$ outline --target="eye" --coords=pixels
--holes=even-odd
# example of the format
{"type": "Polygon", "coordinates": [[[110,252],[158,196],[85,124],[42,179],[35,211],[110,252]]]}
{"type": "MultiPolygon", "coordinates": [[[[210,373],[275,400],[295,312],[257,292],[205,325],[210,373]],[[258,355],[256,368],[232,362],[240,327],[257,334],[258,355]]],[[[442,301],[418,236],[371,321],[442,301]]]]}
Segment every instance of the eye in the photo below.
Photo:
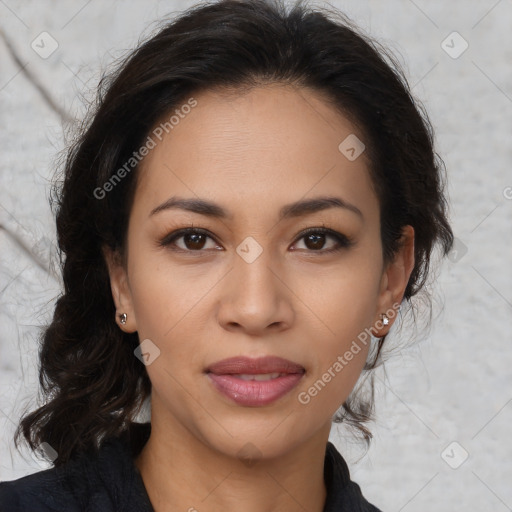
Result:
{"type": "MultiPolygon", "coordinates": [[[[297,240],[304,240],[307,252],[316,252],[324,254],[339,251],[353,245],[353,241],[346,236],[340,233],[325,227],[319,227],[315,228],[310,228],[300,233],[297,240]],[[322,249],[329,238],[335,241],[334,246],[328,249],[322,249]]],[[[203,252],[203,249],[207,249],[206,244],[207,239],[215,240],[208,231],[200,228],[189,227],[177,230],[164,237],[159,243],[160,246],[165,247],[169,246],[173,250],[187,252],[203,252]],[[176,243],[182,240],[181,244],[176,243]]],[[[219,248],[220,246],[213,244],[213,249],[219,248]]]]}
{"type": "Polygon", "coordinates": [[[329,253],[339,251],[352,245],[353,245],[353,241],[346,236],[340,233],[325,227],[321,227],[317,228],[310,228],[302,232],[299,236],[298,240],[304,239],[306,248],[310,252],[329,253]],[[328,249],[321,249],[325,244],[326,239],[332,238],[335,242],[334,246],[328,249]]]}
{"type": "MultiPolygon", "coordinates": [[[[171,249],[189,252],[199,252],[205,248],[205,243],[208,238],[213,239],[206,230],[199,228],[185,228],[176,231],[166,236],[159,244],[161,246],[176,246],[171,249]],[[183,238],[182,247],[175,242],[183,238]]],[[[214,248],[219,246],[215,246],[214,248]]]]}

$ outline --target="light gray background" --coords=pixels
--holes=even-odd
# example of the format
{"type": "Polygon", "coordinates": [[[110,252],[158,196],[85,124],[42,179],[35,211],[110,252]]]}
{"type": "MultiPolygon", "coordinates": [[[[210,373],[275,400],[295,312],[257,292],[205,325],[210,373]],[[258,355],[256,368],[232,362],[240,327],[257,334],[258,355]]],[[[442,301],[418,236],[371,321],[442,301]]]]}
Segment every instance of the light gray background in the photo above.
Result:
{"type": "MultiPolygon", "coordinates": [[[[375,437],[368,453],[352,442],[344,427],[332,427],[331,439],[348,460],[352,479],[359,483],[366,498],[384,511],[512,511],[512,442],[509,435],[512,418],[512,255],[512,152],[511,148],[512,88],[512,1],[375,1],[331,2],[352,17],[365,30],[399,55],[415,95],[426,105],[436,131],[437,148],[447,165],[449,180],[450,215],[459,250],[443,262],[435,290],[435,318],[431,331],[425,330],[413,347],[399,352],[377,374],[377,421],[371,427],[375,437]],[[470,45],[458,58],[451,58],[441,44],[454,30],[470,45]]],[[[60,281],[55,272],[55,230],[48,202],[48,181],[52,176],[57,151],[63,147],[61,116],[45,100],[37,83],[50,94],[65,116],[79,117],[84,113],[79,94],[93,95],[101,72],[114,57],[135,46],[139,37],[150,32],[152,22],[194,4],[186,1],[30,1],[0,0],[0,27],[21,61],[21,67],[0,39],[0,180],[0,480],[11,480],[49,466],[15,450],[12,440],[15,424],[24,410],[33,408],[37,391],[37,328],[49,321],[60,281]],[[30,45],[45,30],[58,42],[58,48],[47,60],[40,57],[30,45]],[[33,76],[30,80],[20,67],[33,76]]],[[[451,35],[446,42],[457,52],[463,42],[451,35]]],[[[399,340],[407,343],[408,333],[405,324],[399,340]]]]}

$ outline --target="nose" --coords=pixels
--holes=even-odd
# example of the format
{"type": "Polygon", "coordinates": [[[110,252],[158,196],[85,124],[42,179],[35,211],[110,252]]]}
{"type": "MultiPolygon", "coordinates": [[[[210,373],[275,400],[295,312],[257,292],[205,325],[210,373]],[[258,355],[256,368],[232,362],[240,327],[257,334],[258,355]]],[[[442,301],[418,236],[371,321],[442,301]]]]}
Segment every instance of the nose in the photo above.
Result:
{"type": "Polygon", "coordinates": [[[254,261],[250,262],[237,255],[234,259],[234,266],[223,281],[224,285],[221,292],[218,314],[219,324],[228,331],[240,331],[254,336],[263,335],[267,332],[276,333],[290,328],[293,323],[295,314],[294,307],[293,283],[286,283],[290,278],[270,257],[269,252],[264,250],[254,261]]]}

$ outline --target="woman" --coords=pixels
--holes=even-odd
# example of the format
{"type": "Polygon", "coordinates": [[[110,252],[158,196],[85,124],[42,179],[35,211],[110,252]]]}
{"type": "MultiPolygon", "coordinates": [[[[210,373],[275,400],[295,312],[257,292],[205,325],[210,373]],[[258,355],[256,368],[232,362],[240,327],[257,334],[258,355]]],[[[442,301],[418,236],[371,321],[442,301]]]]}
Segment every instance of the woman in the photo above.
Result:
{"type": "Polygon", "coordinates": [[[434,151],[432,129],[426,113],[414,101],[401,70],[391,55],[359,32],[344,15],[297,4],[287,9],[279,2],[226,0],[192,7],[135,50],[100,86],[97,101],[67,157],[56,219],[65,288],[42,340],[40,380],[48,402],[22,419],[17,433],[53,462],[54,468],[0,485],[0,510],[195,511],[240,510],[379,511],[365,499],[340,453],[328,440],[332,420],[353,425],[369,444],[373,404],[354,386],[381,362],[381,349],[401,307],[421,291],[430,271],[430,256],[437,243],[446,255],[453,241],[443,189],[442,161],[434,151]],[[147,398],[151,403],[151,423],[134,422],[147,398]]]}

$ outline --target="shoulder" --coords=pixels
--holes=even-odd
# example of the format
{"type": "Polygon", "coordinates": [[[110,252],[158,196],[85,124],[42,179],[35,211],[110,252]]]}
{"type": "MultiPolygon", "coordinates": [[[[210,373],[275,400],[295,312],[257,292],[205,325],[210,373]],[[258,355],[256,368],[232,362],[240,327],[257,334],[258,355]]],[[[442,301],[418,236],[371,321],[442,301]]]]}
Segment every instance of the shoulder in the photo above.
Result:
{"type": "Polygon", "coordinates": [[[328,442],[327,446],[324,470],[324,475],[327,487],[327,501],[323,512],[336,512],[340,510],[349,510],[353,512],[383,512],[372,504],[367,501],[363,494],[359,485],[355,482],[351,480],[349,468],[345,460],[332,443],[328,442]]]}
{"type": "Polygon", "coordinates": [[[119,439],[113,438],[104,442],[96,454],[85,454],[63,465],[35,473],[12,481],[0,482],[0,512],[50,512],[64,511],[68,512],[97,511],[105,512],[122,510],[127,511],[152,511],[141,477],[136,468],[129,447],[119,439]]]}
{"type": "Polygon", "coordinates": [[[80,506],[87,491],[87,487],[93,487],[97,481],[92,465],[93,461],[90,457],[70,462],[60,467],[56,467],[28,475],[19,479],[0,483],[0,512],[18,512],[25,511],[42,512],[62,510],[73,512],[81,510],[80,506]]]}

